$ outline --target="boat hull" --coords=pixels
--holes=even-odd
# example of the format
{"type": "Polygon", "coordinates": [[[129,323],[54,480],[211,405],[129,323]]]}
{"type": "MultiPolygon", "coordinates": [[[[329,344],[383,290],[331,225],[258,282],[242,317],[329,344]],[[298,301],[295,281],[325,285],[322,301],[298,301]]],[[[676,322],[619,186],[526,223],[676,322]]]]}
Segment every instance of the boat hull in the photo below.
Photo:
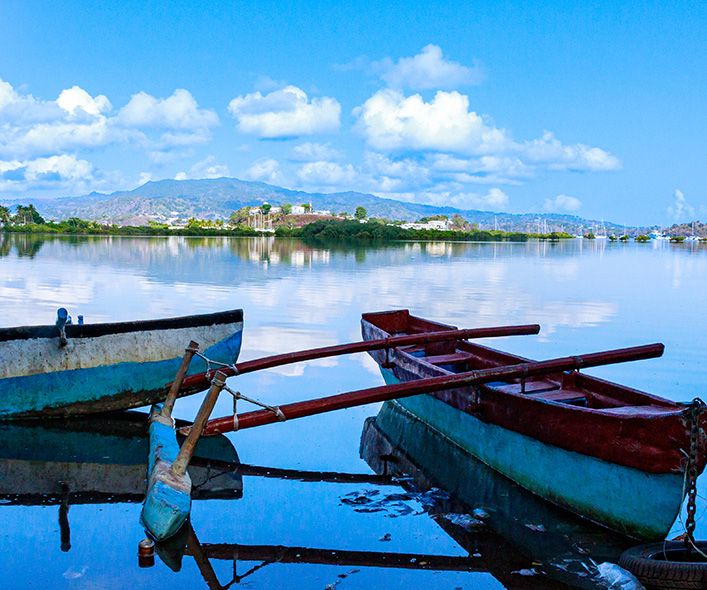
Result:
{"type": "MultiPolygon", "coordinates": [[[[210,359],[223,363],[234,363],[240,351],[243,323],[241,309],[230,312],[144,322],[67,326],[68,346],[59,347],[55,327],[0,329],[0,420],[76,415],[121,410],[145,406],[163,401],[166,394],[165,384],[174,378],[188,343],[193,340],[199,343],[201,351],[210,359]]],[[[205,370],[207,365],[200,359],[193,359],[188,375],[205,370]]]]}
{"type": "MultiPolygon", "coordinates": [[[[488,465],[534,493],[587,518],[635,538],[652,540],[664,538],[678,515],[683,498],[688,452],[694,444],[698,475],[703,471],[707,454],[707,415],[697,403],[695,419],[689,406],[573,371],[487,383],[476,387],[460,387],[398,401],[400,405],[488,465]]],[[[388,383],[408,382],[476,370],[520,364],[530,360],[459,339],[443,343],[370,352],[388,383]]],[[[405,310],[364,314],[362,321],[363,340],[372,340],[402,334],[431,332],[456,328],[412,316],[405,310]]]]}
{"type": "MultiPolygon", "coordinates": [[[[683,476],[679,474],[660,474],[648,473],[563,449],[480,420],[472,415],[458,410],[430,395],[421,395],[395,401],[402,407],[469,453],[523,487],[543,498],[584,517],[631,537],[649,540],[665,539],[683,502],[683,476]]],[[[389,370],[380,369],[388,384],[399,383],[389,370]]]]}

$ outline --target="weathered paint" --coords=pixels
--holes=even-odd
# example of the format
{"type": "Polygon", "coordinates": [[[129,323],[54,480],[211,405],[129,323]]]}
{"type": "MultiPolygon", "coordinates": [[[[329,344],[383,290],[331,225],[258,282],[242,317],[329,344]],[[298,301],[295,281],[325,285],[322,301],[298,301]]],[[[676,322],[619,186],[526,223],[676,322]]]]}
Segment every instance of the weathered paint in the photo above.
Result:
{"type": "MultiPolygon", "coordinates": [[[[690,435],[686,405],[573,371],[569,373],[560,371],[537,379],[529,378],[525,383],[525,390],[520,378],[474,387],[456,387],[430,394],[460,411],[472,414],[481,420],[560,448],[650,473],[665,473],[684,474],[690,435]]],[[[454,366],[455,371],[482,370],[533,361],[462,340],[445,344],[411,350],[392,349],[388,353],[379,351],[369,353],[380,366],[392,370],[396,378],[404,382],[455,374],[433,362],[441,355],[457,352],[468,359],[461,365],[454,366]]],[[[389,312],[378,314],[364,314],[362,325],[364,340],[376,339],[387,336],[386,330],[406,330],[415,332],[439,329],[438,324],[410,316],[405,312],[389,312]]],[[[697,469],[701,474],[707,459],[707,412],[701,416],[697,469]]]]}
{"type": "Polygon", "coordinates": [[[188,475],[176,477],[170,468],[179,451],[174,428],[171,419],[160,416],[158,408],[153,408],[150,427],[150,449],[148,463],[148,482],[146,495],[142,510],[142,522],[150,534],[159,541],[169,538],[179,530],[189,516],[191,505],[191,481],[188,475]]]}
{"type": "MultiPolygon", "coordinates": [[[[87,356],[91,341],[109,339],[114,343],[121,342],[119,357],[110,357],[103,341],[97,344],[102,365],[94,360],[87,367],[61,370],[0,379],[0,419],[10,419],[99,412],[133,408],[163,401],[166,391],[165,386],[174,376],[179,366],[186,344],[197,336],[204,354],[209,358],[224,363],[234,363],[238,356],[242,340],[242,321],[235,323],[179,329],[160,330],[159,339],[147,334],[141,335],[151,343],[149,356],[144,357],[136,333],[118,334],[87,339],[83,345],[80,360],[87,356]],[[163,350],[159,353],[157,343],[165,344],[163,350]],[[131,356],[123,345],[133,348],[131,356]],[[132,358],[134,362],[126,362],[125,358],[132,358]]],[[[189,374],[203,371],[205,364],[201,359],[194,359],[189,374]]],[[[33,339],[14,341],[27,347],[25,357],[32,357],[33,339]]],[[[57,346],[56,356],[64,354],[57,346]]],[[[3,342],[0,350],[11,343],[3,342]]],[[[7,358],[6,364],[12,364],[11,357],[7,358]]],[[[58,363],[62,367],[70,365],[58,363]]]]}
{"type": "MultiPolygon", "coordinates": [[[[636,542],[557,507],[519,486],[486,465],[394,402],[384,403],[377,416],[366,420],[361,437],[361,456],[376,473],[385,473],[394,478],[401,478],[404,489],[414,488],[423,492],[438,487],[450,495],[434,494],[436,502],[426,509],[430,515],[439,513],[468,514],[472,508],[482,508],[484,528],[500,535],[505,543],[495,534],[467,535],[454,534],[460,528],[449,524],[446,518],[434,518],[435,522],[470,553],[481,553],[488,561],[489,571],[502,583],[509,578],[517,578],[517,571],[532,561],[549,577],[572,588],[597,589],[597,564],[607,562],[616,563],[623,552],[636,542]],[[513,564],[512,554],[522,555],[523,565],[513,564]],[[493,559],[499,553],[504,556],[500,559],[493,559]]],[[[507,587],[518,586],[515,581],[507,587]]]]}
{"type": "MultiPolygon", "coordinates": [[[[462,448],[520,485],[542,497],[571,511],[632,537],[649,540],[665,538],[679,512],[683,498],[683,477],[678,474],[651,474],[559,448],[509,430],[484,422],[465,412],[461,412],[430,395],[422,395],[400,400],[396,402],[462,448]]],[[[399,382],[390,371],[380,369],[387,383],[399,382]]]]}

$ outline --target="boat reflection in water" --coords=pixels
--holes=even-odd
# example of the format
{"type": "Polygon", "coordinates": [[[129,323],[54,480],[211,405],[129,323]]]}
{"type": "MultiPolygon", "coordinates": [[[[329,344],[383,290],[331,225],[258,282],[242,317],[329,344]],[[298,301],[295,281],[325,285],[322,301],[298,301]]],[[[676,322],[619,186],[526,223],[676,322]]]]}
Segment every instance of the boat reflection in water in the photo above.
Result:
{"type": "MultiPolygon", "coordinates": [[[[122,412],[86,418],[56,419],[45,421],[40,425],[35,421],[0,423],[0,502],[6,505],[58,505],[62,551],[70,550],[69,507],[78,504],[139,503],[143,501],[146,487],[146,465],[149,447],[147,414],[136,412],[122,412]]],[[[240,475],[211,468],[211,461],[239,461],[235,449],[225,436],[203,438],[196,449],[193,465],[188,470],[193,482],[193,499],[218,499],[240,497],[242,493],[242,479],[240,475]]]]}
{"type": "MultiPolygon", "coordinates": [[[[376,475],[311,472],[240,465],[215,462],[212,467],[250,476],[297,480],[302,482],[358,483],[367,485],[361,491],[340,495],[340,502],[360,512],[377,512],[406,503],[408,507],[417,502],[454,541],[466,551],[468,555],[439,555],[295,546],[200,542],[190,523],[174,537],[156,546],[157,556],[174,571],[181,571],[185,555],[193,558],[207,587],[213,590],[225,588],[241,582],[258,583],[260,570],[272,564],[303,564],[432,571],[488,572],[509,590],[539,590],[576,588],[597,589],[614,587],[610,578],[600,572],[599,564],[615,564],[621,554],[632,542],[628,539],[567,512],[526,491],[464,452],[393,402],[386,402],[377,417],[366,420],[361,441],[361,455],[376,475]],[[213,564],[213,560],[233,562],[227,575],[213,564]],[[404,493],[381,493],[398,485],[404,487],[404,493]]],[[[410,509],[395,516],[420,515],[419,511],[410,509]]]]}
{"type": "Polygon", "coordinates": [[[366,420],[361,441],[361,456],[376,473],[400,478],[401,485],[414,495],[423,494],[426,499],[425,508],[432,518],[470,554],[483,556],[489,572],[508,588],[551,587],[553,581],[574,588],[607,588],[606,579],[601,576],[598,565],[604,563],[615,564],[624,550],[633,544],[630,540],[557,507],[522,488],[482,463],[416,418],[395,402],[386,402],[377,417],[366,420]],[[522,583],[518,579],[523,575],[527,576],[522,583]],[[533,577],[540,583],[533,585],[533,577]]]}

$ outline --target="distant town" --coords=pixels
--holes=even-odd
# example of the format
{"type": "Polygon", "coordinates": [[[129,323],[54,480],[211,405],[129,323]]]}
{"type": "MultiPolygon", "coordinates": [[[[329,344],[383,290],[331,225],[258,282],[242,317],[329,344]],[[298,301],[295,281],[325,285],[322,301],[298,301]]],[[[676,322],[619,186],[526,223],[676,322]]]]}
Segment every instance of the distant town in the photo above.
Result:
{"type": "Polygon", "coordinates": [[[334,213],[329,210],[316,210],[311,203],[272,205],[264,201],[261,206],[246,206],[232,212],[227,219],[199,219],[195,217],[164,223],[148,220],[145,225],[123,225],[73,217],[63,220],[46,220],[34,205],[0,206],[0,222],[3,232],[114,235],[267,235],[323,239],[356,239],[361,240],[424,239],[522,242],[531,239],[552,240],[576,239],[647,242],[653,240],[668,240],[675,243],[688,242],[707,242],[707,225],[697,221],[660,230],[641,233],[636,229],[609,232],[602,223],[583,233],[574,234],[554,229],[540,218],[536,232],[518,232],[479,227],[478,223],[470,223],[457,213],[450,216],[439,214],[423,217],[413,222],[369,216],[364,206],[357,206],[352,214],[346,212],[334,213]]]}

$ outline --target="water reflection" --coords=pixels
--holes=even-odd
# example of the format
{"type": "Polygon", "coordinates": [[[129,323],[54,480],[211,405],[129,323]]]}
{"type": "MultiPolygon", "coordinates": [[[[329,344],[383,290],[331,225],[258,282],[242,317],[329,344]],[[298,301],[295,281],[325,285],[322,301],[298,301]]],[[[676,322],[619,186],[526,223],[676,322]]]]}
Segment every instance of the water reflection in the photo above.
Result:
{"type": "MultiPolygon", "coordinates": [[[[149,449],[147,415],[131,411],[98,417],[48,420],[39,426],[36,421],[0,423],[0,503],[11,506],[57,506],[62,552],[71,548],[70,536],[69,511],[72,506],[90,504],[141,503],[144,498],[146,483],[146,463],[149,449]]],[[[213,471],[210,461],[238,462],[238,455],[226,437],[204,438],[197,447],[195,461],[188,471],[194,486],[193,499],[233,498],[242,496],[242,477],[232,472],[213,471]]]]}
{"type": "MultiPolygon", "coordinates": [[[[366,421],[361,440],[361,455],[376,473],[404,478],[401,485],[406,490],[426,499],[425,510],[439,526],[471,554],[483,557],[491,573],[508,588],[530,586],[518,583],[518,570],[530,574],[543,574],[553,580],[572,587],[593,589],[603,585],[596,565],[606,562],[616,563],[622,552],[632,544],[626,539],[547,503],[486,466],[434,431],[393,402],[386,402],[377,417],[366,421]]],[[[546,577],[540,587],[550,587],[546,577]]],[[[370,508],[371,501],[360,504],[370,508]]]]}

